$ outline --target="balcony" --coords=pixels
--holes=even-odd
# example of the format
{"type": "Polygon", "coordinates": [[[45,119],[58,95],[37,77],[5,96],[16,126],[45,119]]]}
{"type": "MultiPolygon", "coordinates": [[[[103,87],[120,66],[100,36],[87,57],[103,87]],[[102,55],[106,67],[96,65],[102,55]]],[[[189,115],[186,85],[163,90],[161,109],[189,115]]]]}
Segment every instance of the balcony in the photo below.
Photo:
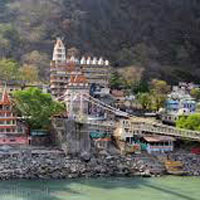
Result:
{"type": "Polygon", "coordinates": [[[65,80],[61,79],[50,79],[50,83],[52,84],[53,83],[68,83],[68,80],[64,79],[65,80]]]}

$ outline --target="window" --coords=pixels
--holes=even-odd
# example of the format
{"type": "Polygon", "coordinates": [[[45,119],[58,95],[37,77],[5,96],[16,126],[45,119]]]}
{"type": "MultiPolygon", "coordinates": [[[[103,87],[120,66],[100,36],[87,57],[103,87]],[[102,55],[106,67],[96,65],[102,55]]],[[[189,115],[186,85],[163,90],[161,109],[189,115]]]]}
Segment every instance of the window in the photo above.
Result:
{"type": "Polygon", "coordinates": [[[5,113],[0,113],[0,117],[5,117],[5,113]]]}
{"type": "Polygon", "coordinates": [[[10,106],[5,106],[4,109],[6,110],[10,110],[10,106]]]}
{"type": "Polygon", "coordinates": [[[18,132],[22,133],[23,131],[22,127],[18,127],[18,132]]]}
{"type": "Polygon", "coordinates": [[[11,131],[11,129],[7,128],[6,131],[8,133],[12,132],[11,131]]]}

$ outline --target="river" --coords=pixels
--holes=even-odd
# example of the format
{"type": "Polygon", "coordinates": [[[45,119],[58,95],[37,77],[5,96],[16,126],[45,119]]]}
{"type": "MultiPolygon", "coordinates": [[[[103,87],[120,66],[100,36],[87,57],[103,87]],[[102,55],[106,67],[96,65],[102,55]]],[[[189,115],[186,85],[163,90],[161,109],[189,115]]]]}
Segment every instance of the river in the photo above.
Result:
{"type": "Polygon", "coordinates": [[[0,182],[0,200],[200,200],[200,192],[199,188],[200,184],[200,178],[196,177],[181,177],[165,176],[167,177],[155,178],[108,178],[86,179],[65,180],[31,181],[12,181],[0,182]]]}

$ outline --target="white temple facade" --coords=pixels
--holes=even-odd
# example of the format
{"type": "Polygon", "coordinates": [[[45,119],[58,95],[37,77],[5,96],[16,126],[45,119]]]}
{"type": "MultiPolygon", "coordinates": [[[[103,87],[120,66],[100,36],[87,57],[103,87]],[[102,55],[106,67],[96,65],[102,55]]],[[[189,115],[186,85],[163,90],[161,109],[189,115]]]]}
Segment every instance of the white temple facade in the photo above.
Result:
{"type": "Polygon", "coordinates": [[[110,69],[109,60],[104,60],[101,56],[100,58],[96,57],[89,57],[91,56],[78,58],[78,54],[68,53],[71,55],[66,55],[66,50],[62,40],[58,37],[57,40],[55,44],[53,52],[53,56],[51,64],[50,75],[50,84],[51,92],[54,97],[58,97],[63,96],[65,92],[72,72],[81,72],[85,76],[88,81],[89,86],[94,84],[102,88],[108,88],[109,79],[110,73],[110,69]]]}
{"type": "Polygon", "coordinates": [[[57,40],[55,44],[53,54],[53,58],[52,60],[57,64],[61,63],[65,63],[66,61],[66,50],[64,45],[61,39],[59,38],[57,38],[57,40]]]}

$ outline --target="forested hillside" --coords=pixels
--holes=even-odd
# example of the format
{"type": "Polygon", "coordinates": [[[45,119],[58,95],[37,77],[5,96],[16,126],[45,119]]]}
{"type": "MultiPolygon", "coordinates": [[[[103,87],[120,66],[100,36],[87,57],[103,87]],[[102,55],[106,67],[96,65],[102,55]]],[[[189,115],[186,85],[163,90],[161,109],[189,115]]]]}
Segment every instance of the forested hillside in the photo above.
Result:
{"type": "Polygon", "coordinates": [[[27,66],[35,68],[39,71],[39,76],[44,79],[48,78],[48,68],[54,41],[57,36],[63,37],[68,48],[75,46],[84,54],[91,55],[103,56],[109,59],[114,67],[120,67],[135,66],[144,69],[143,77],[146,79],[155,78],[164,79],[171,82],[183,80],[192,81],[200,80],[200,0],[96,0],[2,0],[0,3],[0,56],[17,60],[21,66],[27,66]]]}

